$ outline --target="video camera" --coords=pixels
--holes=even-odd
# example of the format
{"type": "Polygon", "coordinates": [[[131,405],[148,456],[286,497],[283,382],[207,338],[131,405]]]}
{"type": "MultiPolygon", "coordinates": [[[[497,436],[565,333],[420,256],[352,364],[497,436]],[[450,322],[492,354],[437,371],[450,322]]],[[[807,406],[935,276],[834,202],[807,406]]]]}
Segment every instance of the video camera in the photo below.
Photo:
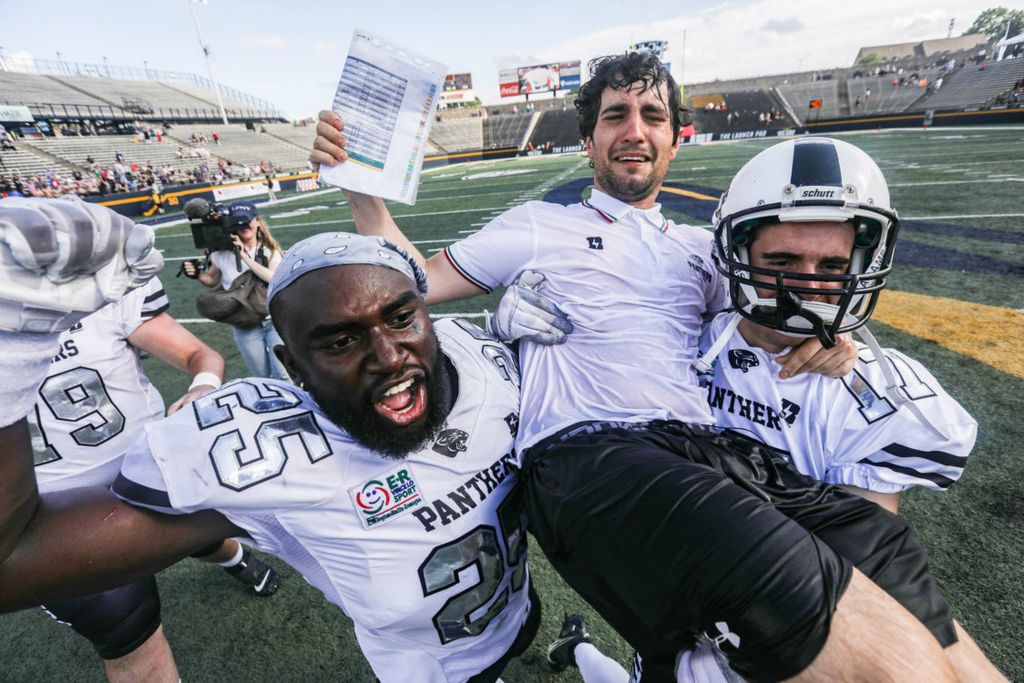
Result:
{"type": "Polygon", "coordinates": [[[185,204],[184,211],[189,221],[196,248],[213,251],[236,249],[230,237],[246,228],[255,214],[254,210],[238,210],[245,207],[234,206],[230,207],[200,198],[193,198],[185,204]]]}

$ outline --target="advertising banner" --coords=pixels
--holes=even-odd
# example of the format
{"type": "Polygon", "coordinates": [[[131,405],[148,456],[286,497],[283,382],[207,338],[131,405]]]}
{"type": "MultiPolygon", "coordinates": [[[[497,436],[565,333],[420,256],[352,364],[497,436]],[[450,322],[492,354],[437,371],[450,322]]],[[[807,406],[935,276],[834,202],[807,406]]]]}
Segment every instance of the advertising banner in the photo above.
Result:
{"type": "Polygon", "coordinates": [[[443,91],[439,97],[439,101],[446,104],[450,103],[471,102],[476,99],[475,91],[471,90],[443,91]]]}
{"type": "Polygon", "coordinates": [[[580,87],[580,60],[574,61],[537,65],[499,71],[499,82],[500,96],[504,97],[536,94],[580,87]]]}
{"type": "MultiPolygon", "coordinates": [[[[233,184],[215,188],[213,191],[215,199],[219,202],[231,201],[237,199],[253,196],[267,194],[268,188],[266,180],[262,180],[245,183],[233,184]]],[[[274,192],[280,192],[281,188],[278,181],[272,180],[274,192]]]]}
{"type": "Polygon", "coordinates": [[[11,105],[0,105],[0,122],[18,122],[23,123],[35,121],[28,107],[11,105]]]}
{"type": "Polygon", "coordinates": [[[446,74],[442,89],[443,92],[464,90],[472,90],[472,81],[471,74],[467,73],[460,73],[458,74],[446,74]]]}

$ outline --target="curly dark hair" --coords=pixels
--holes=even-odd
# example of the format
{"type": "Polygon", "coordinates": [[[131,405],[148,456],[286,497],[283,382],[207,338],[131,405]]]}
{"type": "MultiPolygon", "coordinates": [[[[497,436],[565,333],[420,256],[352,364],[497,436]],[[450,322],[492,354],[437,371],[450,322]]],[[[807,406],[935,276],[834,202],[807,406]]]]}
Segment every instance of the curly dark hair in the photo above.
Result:
{"type": "Polygon", "coordinates": [[[591,77],[580,89],[575,101],[581,137],[585,141],[592,138],[600,109],[602,94],[606,88],[619,89],[641,84],[641,93],[652,87],[661,99],[659,87],[665,83],[668,94],[667,106],[672,119],[673,145],[677,140],[682,123],[684,110],[681,104],[679,87],[669,72],[654,54],[644,51],[607,56],[592,60],[589,65],[591,77]]]}

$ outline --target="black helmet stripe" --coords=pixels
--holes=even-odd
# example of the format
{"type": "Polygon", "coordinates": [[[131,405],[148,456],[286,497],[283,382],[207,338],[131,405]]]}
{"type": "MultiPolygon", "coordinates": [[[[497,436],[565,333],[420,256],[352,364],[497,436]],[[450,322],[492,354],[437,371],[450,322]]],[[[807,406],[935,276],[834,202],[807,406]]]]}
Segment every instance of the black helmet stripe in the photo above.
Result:
{"type": "Polygon", "coordinates": [[[834,145],[827,140],[798,141],[794,148],[793,162],[790,183],[795,186],[842,186],[842,174],[837,151],[834,145]]]}

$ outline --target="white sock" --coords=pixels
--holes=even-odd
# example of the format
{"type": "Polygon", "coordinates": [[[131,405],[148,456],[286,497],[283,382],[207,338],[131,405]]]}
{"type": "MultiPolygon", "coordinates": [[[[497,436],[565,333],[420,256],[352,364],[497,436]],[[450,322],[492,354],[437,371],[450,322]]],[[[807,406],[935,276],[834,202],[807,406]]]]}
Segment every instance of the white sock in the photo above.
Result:
{"type": "Polygon", "coordinates": [[[224,562],[217,563],[222,567],[227,568],[235,566],[240,563],[242,559],[244,554],[244,550],[243,546],[239,542],[238,548],[234,556],[230,559],[224,562]]]}
{"type": "Polygon", "coordinates": [[[578,668],[585,683],[627,683],[629,679],[629,674],[618,662],[603,654],[592,643],[581,643],[574,648],[573,654],[578,668]]]}
{"type": "Polygon", "coordinates": [[[0,376],[3,380],[0,384],[0,427],[6,427],[16,422],[30,412],[38,397],[38,390],[46,376],[49,365],[57,351],[58,333],[42,334],[0,331],[0,376]]]}

